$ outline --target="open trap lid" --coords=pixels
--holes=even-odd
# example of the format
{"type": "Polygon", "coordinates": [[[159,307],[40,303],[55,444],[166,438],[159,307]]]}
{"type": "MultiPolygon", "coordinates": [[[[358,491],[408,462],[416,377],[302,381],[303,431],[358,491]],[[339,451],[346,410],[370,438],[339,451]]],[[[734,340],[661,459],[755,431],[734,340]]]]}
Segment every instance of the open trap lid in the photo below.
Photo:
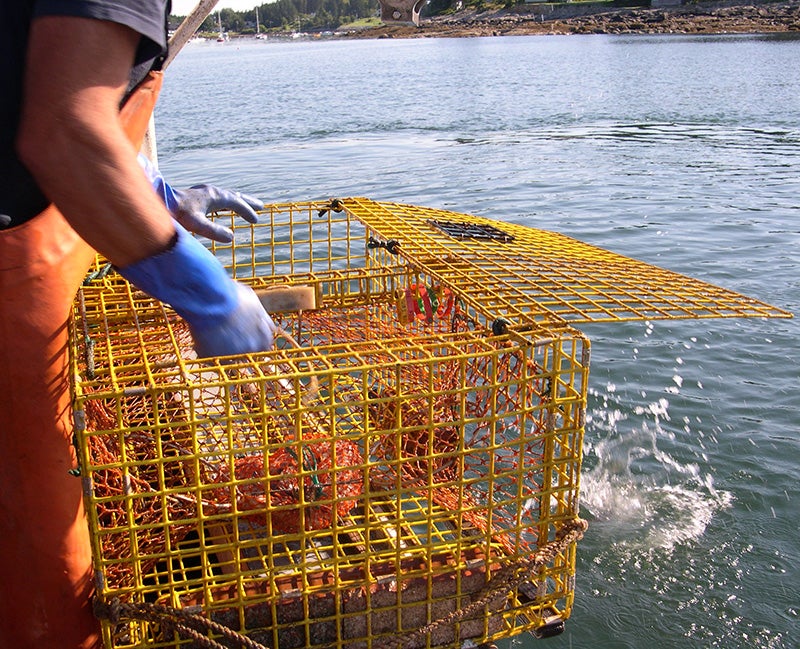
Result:
{"type": "Polygon", "coordinates": [[[474,308],[490,317],[505,317],[517,327],[522,324],[556,325],[610,321],[728,317],[792,317],[791,313],[732,291],[599,248],[558,233],[437,209],[358,198],[350,198],[332,202],[333,209],[342,209],[366,225],[379,238],[374,241],[455,291],[474,308]]]}

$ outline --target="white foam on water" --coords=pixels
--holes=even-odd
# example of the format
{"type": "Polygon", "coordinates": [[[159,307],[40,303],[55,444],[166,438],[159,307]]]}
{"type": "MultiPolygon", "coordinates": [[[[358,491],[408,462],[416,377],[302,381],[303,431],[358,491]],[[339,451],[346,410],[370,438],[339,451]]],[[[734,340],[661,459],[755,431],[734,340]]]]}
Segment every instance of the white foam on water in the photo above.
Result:
{"type": "MultiPolygon", "coordinates": [[[[600,440],[586,445],[586,460],[582,474],[582,489],[581,502],[590,519],[602,523],[601,533],[607,537],[605,541],[622,549],[638,551],[669,550],[701,537],[716,513],[730,506],[733,497],[730,493],[715,489],[712,477],[696,463],[679,460],[661,447],[675,445],[675,434],[662,424],[669,421],[669,400],[663,397],[644,405],[626,407],[617,396],[614,387],[603,394],[594,394],[601,399],[601,407],[595,408],[587,417],[588,437],[600,440]]],[[[676,375],[672,380],[679,388],[682,384],[682,379],[676,375]]],[[[684,419],[682,429],[687,432],[688,422],[684,419]]]]}

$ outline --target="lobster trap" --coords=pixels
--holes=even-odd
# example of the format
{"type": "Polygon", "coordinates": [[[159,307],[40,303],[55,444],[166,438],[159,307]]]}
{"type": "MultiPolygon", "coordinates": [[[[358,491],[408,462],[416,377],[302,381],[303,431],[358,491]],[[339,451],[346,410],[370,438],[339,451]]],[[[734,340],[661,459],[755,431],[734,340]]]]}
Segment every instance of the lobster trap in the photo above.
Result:
{"type": "Polygon", "coordinates": [[[266,647],[453,647],[501,639],[528,630],[541,636],[557,633],[570,613],[574,597],[575,545],[585,527],[578,518],[581,451],[589,365],[589,342],[567,322],[609,319],[779,314],[767,305],[603,251],[558,235],[449,212],[359,199],[265,206],[259,225],[242,225],[224,213],[237,242],[211,248],[236,279],[255,288],[282,332],[269,353],[196,360],[187,326],[170,309],[97,267],[75,302],[70,334],[76,434],[92,539],[100,615],[106,647],[240,646],[241,636],[266,647]]]}

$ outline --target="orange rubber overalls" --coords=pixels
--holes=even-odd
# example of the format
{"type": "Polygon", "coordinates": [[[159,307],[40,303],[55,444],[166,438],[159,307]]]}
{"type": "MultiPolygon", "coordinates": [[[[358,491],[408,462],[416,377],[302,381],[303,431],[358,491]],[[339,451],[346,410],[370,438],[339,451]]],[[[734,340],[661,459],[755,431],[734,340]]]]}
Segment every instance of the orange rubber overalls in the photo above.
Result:
{"type": "MultiPolygon", "coordinates": [[[[53,204],[31,220],[0,234],[0,459],[0,647],[11,649],[81,649],[100,646],[99,624],[92,614],[93,577],[88,529],[83,509],[81,480],[67,473],[77,463],[73,447],[67,348],[67,322],[72,302],[95,253],[74,231],[53,204]]],[[[124,130],[137,149],[141,144],[162,83],[162,72],[151,72],[131,94],[119,114],[124,130]]]]}

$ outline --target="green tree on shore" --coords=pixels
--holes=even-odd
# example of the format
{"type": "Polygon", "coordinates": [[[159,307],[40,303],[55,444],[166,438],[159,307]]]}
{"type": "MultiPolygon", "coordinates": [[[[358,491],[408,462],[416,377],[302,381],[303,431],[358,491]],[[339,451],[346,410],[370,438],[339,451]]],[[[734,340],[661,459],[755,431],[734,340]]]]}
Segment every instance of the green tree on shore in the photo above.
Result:
{"type": "MultiPolygon", "coordinates": [[[[258,5],[258,20],[262,29],[297,29],[298,25],[305,31],[336,29],[340,25],[360,19],[374,16],[379,13],[379,6],[376,0],[276,0],[276,2],[258,5]]],[[[222,23],[223,31],[238,33],[254,32],[256,27],[256,10],[255,5],[251,10],[238,12],[230,9],[220,9],[219,14],[222,23]]],[[[199,31],[212,33],[218,31],[218,14],[214,12],[206,18],[199,31]]],[[[182,17],[174,16],[172,22],[179,23],[182,17]]]]}

